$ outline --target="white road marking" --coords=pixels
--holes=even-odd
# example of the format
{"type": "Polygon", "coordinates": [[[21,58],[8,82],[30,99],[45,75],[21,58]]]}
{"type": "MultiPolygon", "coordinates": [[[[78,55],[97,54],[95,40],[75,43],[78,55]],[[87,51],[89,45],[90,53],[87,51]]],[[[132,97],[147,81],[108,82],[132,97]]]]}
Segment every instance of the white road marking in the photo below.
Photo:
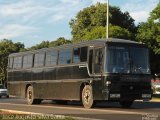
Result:
{"type": "Polygon", "coordinates": [[[36,113],[32,112],[20,111],[16,110],[4,109],[0,109],[1,110],[5,112],[8,112],[18,114],[43,114],[41,113],[36,113]]]}

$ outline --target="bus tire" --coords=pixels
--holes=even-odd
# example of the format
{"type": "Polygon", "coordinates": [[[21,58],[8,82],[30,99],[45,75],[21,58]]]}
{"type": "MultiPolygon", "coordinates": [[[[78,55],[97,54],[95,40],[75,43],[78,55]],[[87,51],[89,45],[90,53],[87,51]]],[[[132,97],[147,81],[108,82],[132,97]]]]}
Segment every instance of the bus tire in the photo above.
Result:
{"type": "Polygon", "coordinates": [[[30,85],[27,89],[27,95],[26,93],[27,97],[27,103],[30,105],[34,104],[34,98],[33,87],[31,86],[30,85]]]}
{"type": "Polygon", "coordinates": [[[40,104],[42,100],[43,99],[34,99],[34,93],[32,85],[31,87],[30,85],[27,89],[27,101],[28,105],[36,104],[40,104]]]}
{"type": "Polygon", "coordinates": [[[88,109],[93,107],[94,105],[93,95],[92,88],[90,85],[85,85],[82,91],[82,102],[84,107],[88,109]]]}
{"type": "Polygon", "coordinates": [[[122,107],[125,108],[130,108],[132,106],[133,102],[134,101],[121,101],[119,102],[122,107]]]}

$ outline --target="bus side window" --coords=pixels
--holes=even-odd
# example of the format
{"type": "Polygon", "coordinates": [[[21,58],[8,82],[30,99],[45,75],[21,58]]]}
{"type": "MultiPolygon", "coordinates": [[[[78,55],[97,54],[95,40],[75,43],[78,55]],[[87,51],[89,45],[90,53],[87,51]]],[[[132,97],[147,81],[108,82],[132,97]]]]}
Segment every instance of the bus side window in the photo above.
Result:
{"type": "Polygon", "coordinates": [[[74,63],[85,62],[87,61],[87,56],[88,48],[86,47],[83,47],[79,48],[74,48],[73,53],[73,61],[74,63]]]}
{"type": "Polygon", "coordinates": [[[82,62],[86,62],[87,61],[87,57],[88,47],[83,47],[81,48],[81,52],[80,61],[82,62]]]}
{"type": "Polygon", "coordinates": [[[89,50],[89,69],[91,75],[92,73],[93,69],[92,71],[93,67],[93,50],[91,50],[93,49],[89,50]]]}
{"type": "Polygon", "coordinates": [[[75,63],[79,63],[80,61],[80,57],[81,51],[80,53],[80,48],[74,48],[73,51],[73,62],[75,63]]]}
{"type": "Polygon", "coordinates": [[[40,67],[44,66],[44,60],[45,54],[43,53],[36,53],[34,57],[34,67],[40,67]]]}
{"type": "Polygon", "coordinates": [[[58,54],[57,53],[59,52],[55,51],[50,51],[46,52],[46,58],[45,65],[47,66],[56,65],[57,63],[57,56],[58,54]]]}
{"type": "Polygon", "coordinates": [[[22,66],[22,57],[20,56],[18,57],[14,57],[13,68],[14,69],[20,69],[22,66]]]}
{"type": "Polygon", "coordinates": [[[59,57],[58,64],[62,65],[63,64],[70,64],[71,62],[72,50],[70,49],[66,49],[68,50],[60,50],[59,53],[59,57]]]}
{"type": "Polygon", "coordinates": [[[102,48],[97,48],[99,49],[95,49],[95,60],[94,71],[95,73],[99,73],[103,70],[100,69],[102,69],[103,55],[102,48]]]}
{"type": "Polygon", "coordinates": [[[8,68],[11,69],[13,68],[13,57],[12,57],[10,58],[9,59],[8,64],[8,68]]]}
{"type": "Polygon", "coordinates": [[[24,56],[23,57],[23,68],[31,68],[32,67],[33,59],[33,55],[26,55],[24,56]]]}

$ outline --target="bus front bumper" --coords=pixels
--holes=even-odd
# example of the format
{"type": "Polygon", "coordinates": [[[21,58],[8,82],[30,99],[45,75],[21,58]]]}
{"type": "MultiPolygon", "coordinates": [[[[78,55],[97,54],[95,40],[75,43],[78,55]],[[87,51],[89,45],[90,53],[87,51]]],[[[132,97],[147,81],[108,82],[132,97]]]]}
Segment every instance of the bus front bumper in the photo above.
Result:
{"type": "Polygon", "coordinates": [[[131,94],[127,93],[129,94],[125,93],[120,93],[122,94],[118,93],[110,93],[108,97],[109,97],[108,100],[151,100],[152,98],[152,94],[148,93],[137,94],[129,93],[131,94]]]}

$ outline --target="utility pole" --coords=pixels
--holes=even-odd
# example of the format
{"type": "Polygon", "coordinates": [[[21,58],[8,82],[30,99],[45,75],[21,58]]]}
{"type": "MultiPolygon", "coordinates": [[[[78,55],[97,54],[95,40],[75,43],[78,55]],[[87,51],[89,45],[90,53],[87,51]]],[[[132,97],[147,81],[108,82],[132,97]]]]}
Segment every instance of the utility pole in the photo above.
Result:
{"type": "Polygon", "coordinates": [[[110,38],[109,37],[109,0],[107,0],[107,14],[106,27],[106,39],[110,38]]]}

